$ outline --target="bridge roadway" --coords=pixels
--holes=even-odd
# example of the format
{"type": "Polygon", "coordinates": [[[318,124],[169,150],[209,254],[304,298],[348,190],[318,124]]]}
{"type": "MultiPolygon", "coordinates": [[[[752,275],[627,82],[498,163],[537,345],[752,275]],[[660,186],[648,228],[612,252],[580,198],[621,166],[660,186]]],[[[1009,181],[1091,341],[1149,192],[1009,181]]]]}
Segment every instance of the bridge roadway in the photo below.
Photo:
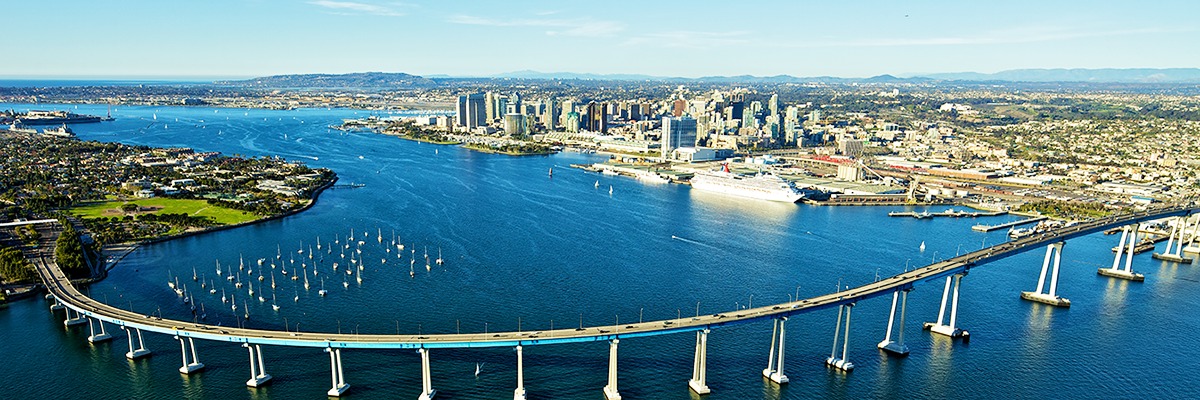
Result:
{"type": "Polygon", "coordinates": [[[601,341],[697,331],[811,312],[890,294],[899,290],[911,289],[915,284],[942,278],[967,271],[973,267],[1036,248],[1040,245],[1063,241],[1116,227],[1160,218],[1189,215],[1200,208],[1173,206],[1094,220],[1003,243],[944,260],[868,284],[838,292],[802,300],[749,309],[665,320],[619,325],[608,325],[569,329],[511,332],[410,335],[368,334],[344,334],[232,328],[166,319],[119,309],[87,297],[74,288],[59,267],[43,258],[35,266],[50,293],[62,304],[88,317],[121,326],[182,337],[227,342],[299,347],[372,349],[461,348],[541,345],[601,341]]]}

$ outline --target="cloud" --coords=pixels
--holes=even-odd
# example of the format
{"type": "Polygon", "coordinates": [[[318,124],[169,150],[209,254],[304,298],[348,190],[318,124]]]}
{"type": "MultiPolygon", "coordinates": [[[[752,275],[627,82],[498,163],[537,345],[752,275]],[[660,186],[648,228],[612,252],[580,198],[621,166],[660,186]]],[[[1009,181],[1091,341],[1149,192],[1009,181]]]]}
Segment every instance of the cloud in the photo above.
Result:
{"type": "Polygon", "coordinates": [[[500,20],[468,15],[452,15],[447,21],[458,24],[499,27],[531,27],[554,28],[546,31],[545,34],[550,36],[561,35],[585,37],[610,37],[622,32],[625,28],[624,24],[612,21],[602,21],[582,19],[565,19],[545,18],[500,20]]]}
{"type": "MultiPolygon", "coordinates": [[[[337,11],[351,15],[356,14],[364,14],[395,17],[407,15],[405,13],[397,11],[392,7],[359,2],[324,0],[309,1],[310,4],[337,11]]],[[[402,3],[392,3],[393,5],[402,6],[402,3]]]]}
{"type": "Polygon", "coordinates": [[[1082,31],[1059,28],[1035,27],[1017,27],[1008,29],[989,31],[977,35],[917,38],[872,38],[842,41],[833,40],[803,41],[781,44],[782,47],[805,48],[840,47],[882,47],[982,45],[1017,44],[1050,42],[1079,39],[1155,34],[1193,32],[1197,29],[1142,28],[1082,31]]]}

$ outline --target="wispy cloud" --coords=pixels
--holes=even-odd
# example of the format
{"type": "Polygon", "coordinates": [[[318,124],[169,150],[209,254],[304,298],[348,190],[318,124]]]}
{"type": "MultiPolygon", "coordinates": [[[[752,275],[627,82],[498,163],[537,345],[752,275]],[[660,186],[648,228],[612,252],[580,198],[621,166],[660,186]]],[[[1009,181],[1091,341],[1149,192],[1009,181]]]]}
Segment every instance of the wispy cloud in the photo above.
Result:
{"type": "Polygon", "coordinates": [[[1067,40],[1155,34],[1193,32],[1197,29],[1146,28],[1099,30],[1074,30],[1059,28],[1033,27],[1018,27],[1009,29],[989,31],[974,35],[915,38],[870,38],[855,40],[822,40],[810,41],[800,40],[779,45],[783,47],[806,48],[839,47],[890,47],[913,46],[948,46],[1014,44],[1053,42],[1067,40]]]}
{"type": "Polygon", "coordinates": [[[382,5],[359,2],[324,0],[309,1],[310,4],[343,13],[352,14],[365,14],[381,16],[397,17],[406,15],[404,12],[397,11],[395,7],[405,5],[401,3],[390,3],[386,6],[382,5]]]}
{"type": "Polygon", "coordinates": [[[709,32],[701,31],[678,30],[672,31],[652,33],[635,36],[627,40],[623,44],[629,46],[654,45],[664,47],[696,49],[710,48],[714,46],[727,46],[751,43],[752,32],[744,31],[709,32]]]}
{"type": "Polygon", "coordinates": [[[613,36],[625,29],[625,25],[615,21],[602,21],[583,19],[568,19],[546,18],[501,20],[467,15],[453,15],[447,21],[458,24],[503,27],[532,27],[553,28],[545,32],[549,36],[559,35],[589,37],[608,37],[613,36]]]}

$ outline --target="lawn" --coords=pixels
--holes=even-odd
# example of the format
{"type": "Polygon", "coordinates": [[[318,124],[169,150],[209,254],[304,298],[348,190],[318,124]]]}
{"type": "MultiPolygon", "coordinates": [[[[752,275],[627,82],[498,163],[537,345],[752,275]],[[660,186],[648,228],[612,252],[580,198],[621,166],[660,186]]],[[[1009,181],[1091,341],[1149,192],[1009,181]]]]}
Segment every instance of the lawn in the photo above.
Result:
{"type": "Polygon", "coordinates": [[[236,224],[259,219],[254,214],[232,209],[210,205],[205,200],[189,199],[149,198],[130,201],[114,201],[83,204],[72,209],[72,213],[84,218],[113,217],[126,215],[121,210],[121,205],[131,203],[136,204],[143,209],[139,214],[154,213],[152,214],[167,213],[176,214],[183,213],[193,216],[210,217],[220,224],[236,224]]]}

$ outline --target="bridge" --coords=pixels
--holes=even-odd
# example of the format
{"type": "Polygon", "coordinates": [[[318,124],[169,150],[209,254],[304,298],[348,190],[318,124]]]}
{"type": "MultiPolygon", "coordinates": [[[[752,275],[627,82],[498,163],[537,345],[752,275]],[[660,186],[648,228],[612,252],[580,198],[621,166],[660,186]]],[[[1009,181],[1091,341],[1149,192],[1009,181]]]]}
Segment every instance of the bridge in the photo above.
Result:
{"type": "Polygon", "coordinates": [[[967,253],[864,285],[811,298],[735,311],[637,323],[535,331],[445,334],[344,334],[233,328],[174,320],[123,310],[85,296],[74,287],[60,268],[43,253],[34,264],[54,304],[50,308],[66,312],[65,325],[89,324],[89,341],[98,342],[113,339],[105,324],[112,324],[127,332],[129,347],[126,357],[134,360],[151,354],[141,340],[144,331],[170,335],[181,343],[183,375],[203,370],[193,342],[198,339],[239,344],[249,350],[251,376],[246,385],[257,388],[272,379],[265,371],[261,345],[319,348],[330,354],[332,386],[327,395],[340,397],[348,388],[341,365],[341,349],[416,349],[422,357],[422,400],[432,399],[436,393],[432,386],[429,364],[431,350],[450,348],[515,347],[519,372],[513,399],[524,399],[522,346],[605,341],[610,343],[608,383],[603,390],[608,400],[621,399],[617,387],[617,348],[621,339],[696,332],[696,346],[693,374],[688,386],[699,395],[711,392],[706,383],[706,338],[711,329],[770,320],[774,323],[768,367],[762,375],[780,385],[788,382],[783,367],[786,321],[791,316],[838,307],[838,318],[834,349],[843,329],[842,354],[831,353],[826,364],[847,372],[855,366],[846,358],[852,308],[857,302],[891,294],[892,305],[885,339],[876,346],[897,356],[909,353],[903,341],[907,292],[920,283],[945,279],[944,289],[937,322],[924,324],[933,333],[967,340],[970,334],[957,326],[958,288],[963,277],[974,267],[1048,245],[1037,292],[1022,292],[1022,298],[1058,306],[1069,306],[1069,301],[1055,294],[1063,241],[1114,228],[1125,227],[1113,267],[1097,270],[1100,275],[1132,280],[1145,279],[1131,270],[1132,248],[1137,243],[1137,223],[1180,216],[1178,247],[1182,248],[1188,217],[1200,209],[1189,206],[1164,207],[1073,224],[967,253]],[[1042,292],[1047,271],[1053,265],[1048,294],[1042,292]],[[893,326],[898,326],[897,336],[893,341],[893,326]],[[1124,269],[1119,265],[1124,255],[1124,269]]]}

